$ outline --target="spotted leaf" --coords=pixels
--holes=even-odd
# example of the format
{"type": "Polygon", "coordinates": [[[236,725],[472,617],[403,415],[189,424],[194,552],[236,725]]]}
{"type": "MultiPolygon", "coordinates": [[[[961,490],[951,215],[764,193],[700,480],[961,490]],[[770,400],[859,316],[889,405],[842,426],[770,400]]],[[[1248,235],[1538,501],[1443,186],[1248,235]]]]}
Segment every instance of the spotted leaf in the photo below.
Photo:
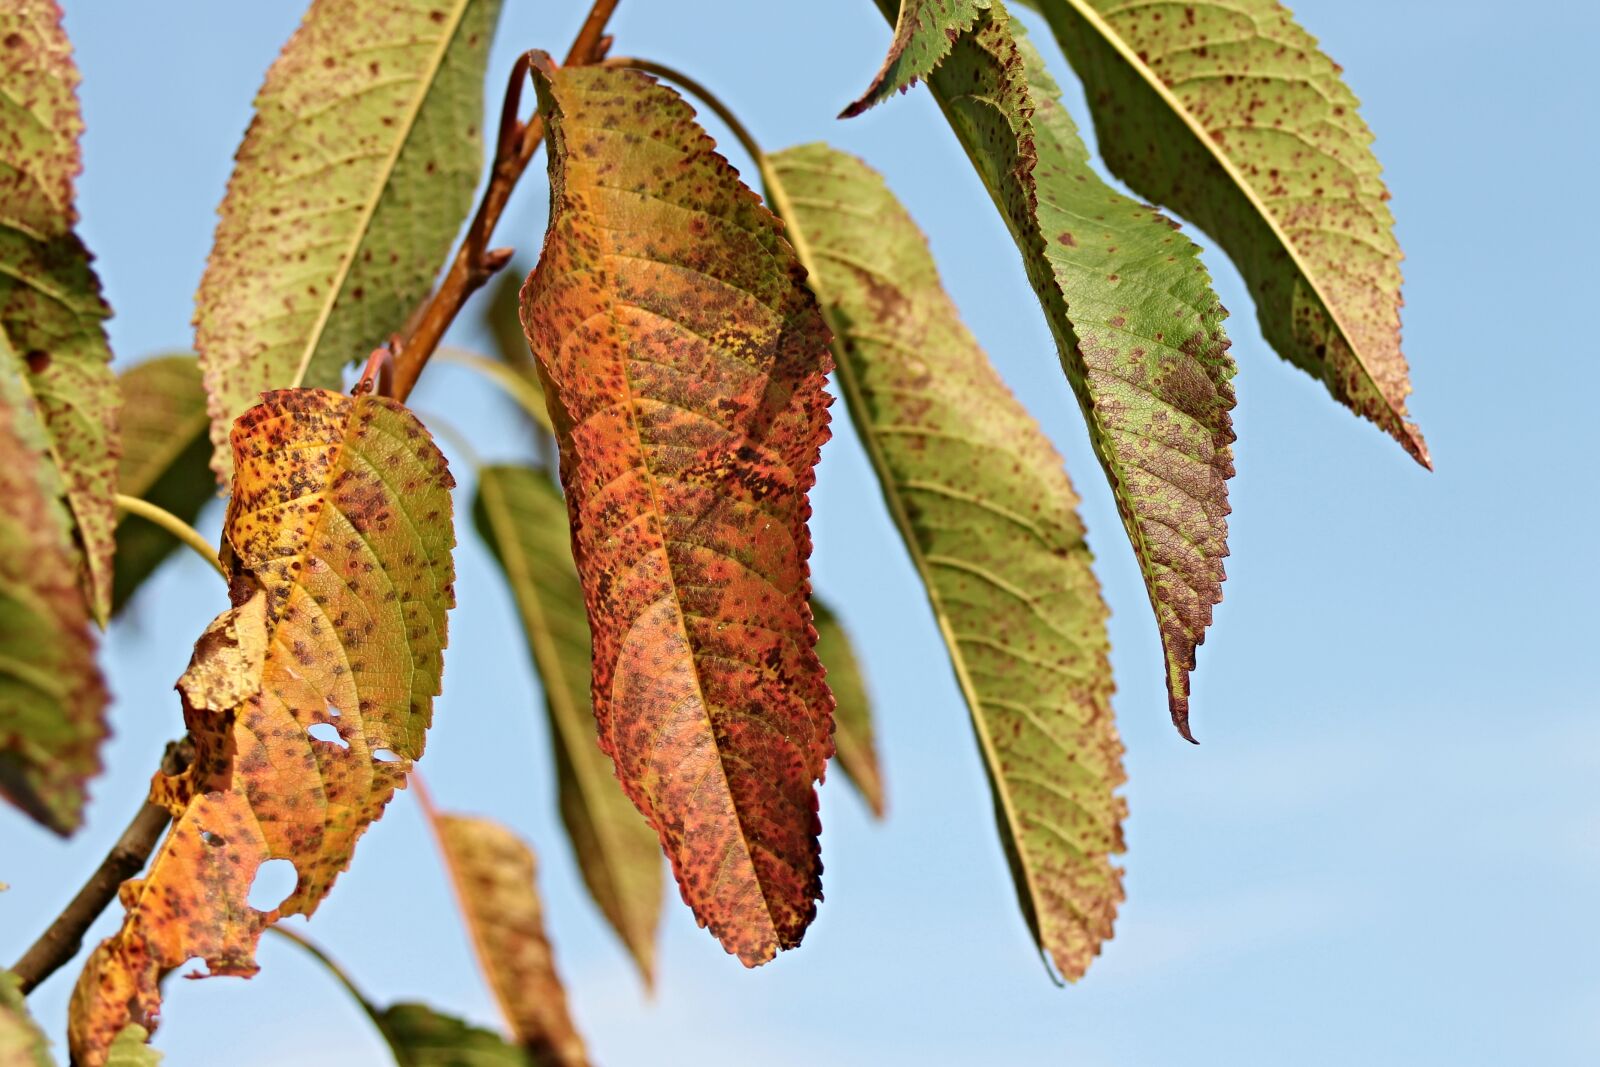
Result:
{"type": "MultiPolygon", "coordinates": [[[[210,453],[205,395],[194,356],[174,355],[146,360],[122,372],[119,378],[122,393],[121,422],[123,449],[119,472],[119,492],[151,502],[193,525],[203,505],[214,495],[214,484],[208,466],[210,453]]],[[[140,516],[124,513],[118,520],[113,593],[113,611],[121,612],[140,585],[162,564],[179,542],[171,534],[140,516]]]]}
{"type": "Polygon", "coordinates": [[[1135,4],[1109,0],[1031,0],[1043,12],[1087,90],[1100,148],[1109,169],[1138,193],[1191,220],[1224,247],[1249,285],[1264,336],[1280,355],[1322,382],[1335,398],[1391,435],[1421,464],[1431,463],[1421,432],[1408,420],[1409,371],[1400,347],[1401,257],[1370,130],[1358,114],[1358,102],[1334,64],[1277,0],[1204,0],[1135,4]]]}
{"type": "MultiPolygon", "coordinates": [[[[1090,168],[1085,148],[1040,58],[997,0],[993,0],[969,31],[958,32],[948,57],[925,78],[1011,230],[1043,309],[1144,576],[1165,650],[1170,713],[1181,734],[1189,740],[1190,671],[1221,594],[1227,530],[1227,479],[1232,476],[1232,363],[1221,323],[1225,315],[1195,248],[1165,216],[1114,191],[1090,168]]],[[[891,18],[895,0],[878,0],[891,18]]]]}
{"type": "Polygon", "coordinates": [[[110,605],[118,439],[116,419],[118,396],[102,321],[110,315],[84,246],[75,233],[74,181],[81,168],[78,140],[84,128],[75,91],[79,80],[56,0],[10,0],[0,8],[0,329],[9,341],[8,361],[20,372],[45,428],[48,460],[55,468],[82,551],[83,584],[96,619],[106,620],[110,605]]]}
{"type": "Polygon", "coordinates": [[[121,930],[95,949],[74,991],[69,1032],[75,1063],[101,1067],[113,1036],[131,1020],[153,1031],[160,1005],[159,980],[164,972],[198,956],[213,974],[251,976],[259,934],[282,915],[311,914],[350,859],[358,838],[379,815],[421,751],[439,684],[452,584],[451,479],[442,456],[414,417],[393,401],[314,390],[282,390],[241,416],[233,432],[234,482],[223,551],[233,605],[208,626],[178,687],[196,754],[192,766],[180,776],[156,775],[151,797],[172,809],[175,822],[144,877],[124,883],[120,895],[127,912],[121,930]],[[278,907],[260,912],[247,902],[258,868],[269,859],[291,860],[299,874],[296,887],[278,907]]]}
{"type": "Polygon", "coordinates": [[[1036,941],[1067,979],[1080,977],[1111,932],[1124,889],[1112,856],[1123,851],[1122,749],[1112,717],[1106,612],[1077,510],[1078,499],[1053,446],[995,372],[944,292],[922,234],[879,176],[856,159],[821,144],[787,150],[771,159],[771,196],[788,222],[836,334],[837,378],[891,509],[927,592],[972,718],[991,786],[999,827],[1022,907],[1036,941]]]}
{"type": "Polygon", "coordinates": [[[588,1063],[582,1041],[568,1013],[565,994],[544,929],[541,904],[536,885],[536,860],[531,850],[509,830],[489,820],[428,811],[481,966],[519,1047],[526,1051],[535,1063],[552,1067],[584,1067],[588,1063]]]}
{"type": "Polygon", "coordinates": [[[827,335],[802,273],[776,222],[720,156],[677,95],[633,70],[552,68],[545,58],[534,72],[549,137],[552,211],[541,260],[523,290],[523,319],[557,433],[574,550],[593,635],[593,699],[601,742],[629,795],[657,829],[687,902],[730,952],[752,967],[799,943],[821,895],[815,786],[831,753],[831,699],[815,654],[809,606],[809,491],[827,426],[827,335]]]}
{"type": "Polygon", "coordinates": [[[267,75],[223,202],[213,249],[197,296],[196,341],[207,390],[216,473],[225,483],[230,472],[228,436],[234,420],[267,389],[303,386],[337,388],[343,367],[400,331],[413,307],[426,296],[469,209],[482,166],[483,85],[488,49],[501,0],[316,0],[267,75]]]}
{"type": "Polygon", "coordinates": [[[474,510],[475,525],[500,564],[517,607],[529,651],[539,675],[550,725],[561,816],[589,893],[629,951],[648,984],[653,981],[656,938],[663,894],[661,853],[656,834],[619,787],[611,759],[598,747],[590,701],[591,662],[589,632],[582,589],[573,562],[566,506],[548,474],[529,468],[496,465],[480,472],[474,510]]]}
{"type": "Polygon", "coordinates": [[[106,691],[95,661],[95,638],[79,584],[68,516],[62,506],[58,473],[49,460],[48,435],[4,334],[0,332],[0,521],[0,794],[41,824],[64,836],[80,826],[87,781],[100,770],[99,747],[105,736],[106,691]]]}
{"type": "Polygon", "coordinates": [[[835,759],[840,769],[860,793],[875,817],[882,819],[886,809],[883,777],[875,741],[872,710],[861,669],[848,634],[839,620],[821,601],[813,598],[812,605],[815,626],[818,634],[817,653],[826,670],[829,686],[835,697],[835,759]]]}

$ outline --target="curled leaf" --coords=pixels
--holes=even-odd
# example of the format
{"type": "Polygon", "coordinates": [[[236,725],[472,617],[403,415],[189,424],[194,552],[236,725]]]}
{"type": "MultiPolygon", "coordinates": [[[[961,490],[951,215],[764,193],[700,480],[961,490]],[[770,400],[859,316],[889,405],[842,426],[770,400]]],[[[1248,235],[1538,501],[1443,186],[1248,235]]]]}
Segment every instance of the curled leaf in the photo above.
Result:
{"type": "Polygon", "coordinates": [[[439,683],[452,590],[450,476],[442,456],[414,417],[394,401],[313,390],[274,391],[239,419],[233,434],[235,476],[223,550],[234,604],[207,628],[178,687],[197,754],[181,776],[156,775],[151,797],[171,808],[175,822],[144,877],[126,882],[119,893],[127,913],[121,929],[93,952],[73,994],[69,1033],[74,1060],[84,1067],[102,1067],[113,1037],[130,1021],[153,1030],[160,1006],[159,978],[192,957],[203,958],[211,974],[252,975],[256,942],[264,928],[284,915],[311,913],[349,862],[359,836],[380,814],[422,749],[439,683]],[[299,873],[295,889],[278,907],[260,912],[247,901],[257,870],[268,859],[289,859],[299,873]]]}
{"type": "Polygon", "coordinates": [[[618,784],[612,761],[598,746],[590,700],[591,665],[589,632],[582,589],[573,563],[566,505],[546,473],[522,467],[494,466],[479,472],[474,522],[505,573],[540,681],[550,722],[561,816],[589,893],[633,957],[648,984],[653,981],[656,935],[663,897],[661,852],[655,831],[641,817],[618,784]]]}
{"type": "Polygon", "coordinates": [[[390,338],[430,288],[470,207],[482,167],[483,78],[500,0],[317,0],[266,76],[222,206],[214,246],[197,296],[196,341],[209,399],[214,470],[225,483],[230,472],[228,436],[234,420],[267,389],[304,386],[338,388],[342,367],[390,338]]]}
{"type": "Polygon", "coordinates": [[[657,829],[686,901],[728,950],[752,967],[799,943],[821,897],[816,784],[831,753],[831,699],[816,657],[809,607],[809,492],[827,425],[827,334],[799,267],[772,217],[720,156],[678,96],[637,71],[585,68],[553,69],[545,56],[534,73],[549,139],[553,208],[542,257],[523,290],[523,323],[540,368],[559,443],[575,555],[593,635],[593,698],[601,742],[630,797],[657,829]]]}

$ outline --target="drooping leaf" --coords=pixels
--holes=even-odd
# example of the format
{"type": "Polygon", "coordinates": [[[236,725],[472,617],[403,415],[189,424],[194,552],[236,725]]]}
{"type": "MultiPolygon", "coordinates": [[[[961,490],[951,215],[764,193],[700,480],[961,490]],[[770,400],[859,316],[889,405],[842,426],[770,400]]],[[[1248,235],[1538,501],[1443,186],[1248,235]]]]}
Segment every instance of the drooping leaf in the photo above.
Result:
{"type": "Polygon", "coordinates": [[[564,991],[544,929],[542,908],[536,885],[536,859],[528,846],[502,825],[485,819],[429,812],[483,972],[519,1045],[540,1067],[584,1067],[588,1063],[582,1041],[568,1013],[564,991]]]}
{"type": "Polygon", "coordinates": [[[831,753],[831,699],[816,657],[808,603],[808,494],[827,427],[827,334],[798,266],[775,221],[719,155],[678,96],[637,71],[584,68],[552,70],[546,58],[534,73],[549,139],[553,210],[541,260],[523,290],[523,321],[540,366],[561,452],[561,470],[593,640],[593,696],[602,747],[614,758],[622,785],[660,834],[686,901],[728,950],[752,967],[799,943],[821,893],[815,786],[831,753]]]}
{"type": "Polygon", "coordinates": [[[1109,0],[1032,0],[1047,18],[1073,66],[1085,83],[1101,150],[1109,169],[1138,193],[1192,221],[1224,247],[1250,286],[1264,336],[1282,356],[1324,383],[1334,397],[1390,434],[1421,464],[1431,463],[1421,433],[1408,419],[1405,400],[1412,388],[1400,344],[1401,256],[1371,135],[1338,68],[1277,0],[1210,0],[1133,4],[1109,0]]]}
{"type": "Polygon", "coordinates": [[[56,468],[48,461],[48,436],[4,334],[0,331],[0,502],[0,675],[0,794],[41,824],[65,836],[80,825],[87,781],[100,770],[99,747],[107,732],[104,716],[106,693],[95,659],[95,640],[82,593],[56,468]]]}
{"type": "Polygon", "coordinates": [[[156,775],[151,797],[174,811],[174,824],[144,877],[124,883],[120,895],[127,912],[121,930],[94,950],[74,993],[68,1032],[76,1063],[101,1067],[113,1036],[130,1020],[153,1030],[160,1003],[159,976],[194,956],[204,959],[211,974],[252,975],[259,934],[283,915],[310,914],[348,863],[358,838],[380,813],[421,752],[440,678],[447,611],[453,605],[450,476],[443,458],[415,417],[391,400],[312,390],[273,391],[238,420],[233,436],[235,475],[222,552],[234,604],[207,627],[179,684],[186,724],[197,748],[193,765],[180,776],[156,775]],[[299,874],[295,889],[278,907],[263,913],[247,903],[257,869],[267,859],[291,860],[299,874]]]}
{"type": "Polygon", "coordinates": [[[656,932],[663,896],[661,852],[655,831],[641,817],[618,784],[612,761],[599,747],[590,702],[590,639],[582,589],[573,562],[566,504],[547,475],[526,467],[494,466],[480,471],[474,510],[475,525],[504,570],[543,689],[550,723],[562,819],[589,892],[636,962],[647,984],[653,983],[656,932]]]}
{"type": "MultiPolygon", "coordinates": [[[[193,525],[203,505],[214,495],[214,483],[207,464],[211,453],[207,432],[206,396],[194,356],[174,355],[143,361],[120,374],[122,404],[120,416],[123,446],[118,491],[151,502],[193,525]]],[[[140,516],[125,513],[118,519],[112,610],[119,613],[141,585],[179,544],[174,536],[140,516]]]]}
{"type": "Polygon", "coordinates": [[[117,391],[102,321],[109,316],[87,251],[75,233],[74,181],[81,168],[78,140],[83,126],[75,90],[79,80],[56,0],[10,0],[0,8],[0,209],[0,327],[12,350],[5,358],[22,374],[47,432],[49,461],[56,467],[83,552],[83,583],[94,616],[102,622],[109,616],[118,440],[116,423],[117,391]]]}
{"type": "MultiPolygon", "coordinates": [[[[947,58],[925,78],[999,208],[1022,254],[1027,274],[1042,306],[1140,565],[1158,622],[1165,654],[1171,718],[1189,740],[1190,671],[1221,592],[1226,544],[1227,480],[1232,474],[1232,362],[1221,323],[1225,315],[1195,248],[1165,216],[1112,190],[1090,168],[1086,151],[1041,60],[998,0],[993,0],[970,31],[957,33],[947,58]]],[[[891,18],[894,0],[878,0],[891,18]]]]}
{"type": "Polygon", "coordinates": [[[812,598],[812,610],[817,635],[817,653],[826,670],[828,684],[835,697],[835,760],[847,778],[861,794],[875,817],[882,819],[885,813],[885,797],[882,773],[875,744],[872,711],[861,670],[848,635],[834,613],[820,600],[812,598]]]}
{"type": "Polygon", "coordinates": [[[438,1012],[424,1004],[405,1002],[392,1005],[376,1015],[375,1019],[394,1053],[398,1067],[541,1067],[535,1060],[499,1035],[438,1012]]]}
{"type": "Polygon", "coordinates": [[[26,1001],[20,990],[20,979],[12,972],[0,970],[0,1067],[55,1067],[49,1051],[49,1042],[29,1014],[26,1001]]]}
{"type": "Polygon", "coordinates": [[[342,368],[401,330],[408,314],[428,292],[470,207],[482,167],[482,94],[487,52],[501,0],[314,0],[303,22],[268,72],[223,203],[213,250],[197,296],[196,341],[208,393],[214,468],[224,483],[230,471],[228,437],[233,421],[267,389],[304,386],[338,388],[342,368]]]}
{"type": "Polygon", "coordinates": [[[1078,499],[1053,446],[999,378],[945,294],[923,236],[879,176],[859,161],[824,145],[809,145],[771,157],[772,194],[808,267],[836,335],[837,376],[890,508],[925,585],[979,739],[1019,900],[1037,942],[1067,979],[1080,978],[1111,930],[1124,891],[1111,855],[1123,851],[1122,747],[1112,718],[1106,611],[1076,508],[1078,499]]]}

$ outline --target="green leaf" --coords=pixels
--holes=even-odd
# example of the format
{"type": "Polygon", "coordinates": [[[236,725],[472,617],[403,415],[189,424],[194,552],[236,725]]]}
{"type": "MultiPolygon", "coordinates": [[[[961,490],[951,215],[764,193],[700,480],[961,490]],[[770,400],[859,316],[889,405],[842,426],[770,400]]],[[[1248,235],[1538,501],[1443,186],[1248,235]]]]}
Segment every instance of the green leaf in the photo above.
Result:
{"type": "Polygon", "coordinates": [[[81,168],[78,138],[84,129],[75,92],[79,79],[55,0],[10,0],[0,7],[0,84],[6,89],[0,96],[0,331],[9,339],[8,364],[21,374],[47,432],[48,460],[56,467],[82,550],[84,588],[96,620],[104,622],[110,610],[117,444],[116,411],[118,398],[102,321],[110,315],[85,248],[75,233],[74,181],[81,168]]]}
{"type": "Polygon", "coordinates": [[[831,609],[813,595],[812,602],[813,621],[817,632],[817,654],[827,672],[827,681],[835,699],[835,759],[840,769],[861,795],[876,818],[882,819],[886,809],[883,779],[874,737],[872,709],[860,667],[848,634],[831,609]]]}
{"type": "Polygon", "coordinates": [[[561,815],[585,883],[597,906],[630,952],[648,985],[653,983],[656,933],[663,895],[662,860],[657,836],[617,783],[612,760],[599,748],[590,701],[590,638],[582,590],[573,561],[566,504],[548,476],[534,469],[497,465],[480,471],[473,512],[475,525],[503,569],[518,610],[531,656],[541,681],[550,724],[561,815]]]}
{"type": "Polygon", "coordinates": [[[80,588],[67,515],[61,504],[58,472],[48,461],[48,436],[5,337],[0,331],[0,499],[6,504],[0,511],[0,794],[40,823],[65,836],[80,825],[87,781],[100,771],[99,747],[106,734],[104,711],[107,695],[96,664],[93,632],[80,588]]]}
{"type": "Polygon", "coordinates": [[[501,0],[396,0],[377,7],[362,0],[317,0],[268,73],[222,206],[214,247],[197,297],[196,338],[209,399],[214,468],[224,484],[231,470],[227,435],[234,419],[270,388],[307,386],[339,389],[341,369],[402,329],[407,315],[427,294],[470,207],[482,167],[482,93],[488,49],[501,0]]]}
{"type": "MultiPolygon", "coordinates": [[[[160,506],[192,525],[216,489],[207,465],[211,452],[207,434],[206,399],[198,366],[193,355],[171,355],[139,363],[120,374],[123,452],[119,472],[119,491],[160,506]]],[[[124,513],[118,523],[112,610],[120,612],[141,585],[180,543],[174,536],[142,517],[124,513]]]]}
{"type": "MultiPolygon", "coordinates": [[[[1189,740],[1190,671],[1220,595],[1226,546],[1227,480],[1232,474],[1232,364],[1221,322],[1225,316],[1195,247],[1160,213],[1114,191],[1090,169],[1087,152],[1040,59],[996,0],[970,31],[957,36],[947,57],[926,79],[999,209],[1023,255],[1024,267],[1041,303],[1144,576],[1164,646],[1171,718],[1189,740]]],[[[895,0],[878,0],[888,15],[895,0]]]]}
{"type": "Polygon", "coordinates": [[[1081,976],[1111,930],[1124,889],[1110,855],[1123,851],[1122,749],[1112,718],[1106,613],[1076,508],[1078,499],[1053,446],[999,378],[945,294],[923,236],[878,175],[857,160],[821,144],[787,150],[771,158],[769,191],[809,272],[834,330],[838,381],[892,513],[923,581],[973,719],[1020,902],[1036,941],[1069,980],[1081,976]]]}
{"type": "Polygon", "coordinates": [[[471,1025],[419,1003],[403,1002],[392,1005],[374,1016],[400,1067],[542,1067],[535,1060],[497,1034],[471,1025]]]}
{"type": "Polygon", "coordinates": [[[0,1067],[55,1067],[49,1052],[49,1042],[28,1013],[26,1001],[20,990],[20,978],[9,971],[0,971],[0,1067]]]}
{"type": "Polygon", "coordinates": [[[1431,465],[1423,436],[1407,418],[1408,368],[1400,347],[1401,257],[1370,133],[1339,70],[1277,0],[1186,0],[1180,3],[1128,4],[1117,0],[1032,0],[1045,15],[1086,89],[1107,167],[1139,194],[1193,221],[1226,250],[1250,286],[1263,334],[1281,356],[1323,382],[1333,397],[1388,432],[1421,464],[1431,465]]]}
{"type": "Polygon", "coordinates": [[[164,1059],[163,1054],[148,1044],[149,1033],[137,1023],[129,1023],[110,1046],[106,1067],[157,1067],[164,1059]]]}

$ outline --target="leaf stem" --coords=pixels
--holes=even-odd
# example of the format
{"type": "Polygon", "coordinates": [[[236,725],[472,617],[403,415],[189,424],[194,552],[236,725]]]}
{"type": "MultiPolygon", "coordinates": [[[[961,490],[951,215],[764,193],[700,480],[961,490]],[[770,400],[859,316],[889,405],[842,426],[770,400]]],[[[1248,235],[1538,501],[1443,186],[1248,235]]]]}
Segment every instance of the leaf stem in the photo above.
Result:
{"type": "Polygon", "coordinates": [[[471,369],[491,380],[531,418],[551,434],[555,431],[543,396],[531,387],[521,375],[504,364],[484,356],[454,347],[444,347],[437,352],[437,359],[471,369]]]}
{"type": "Polygon", "coordinates": [[[348,973],[321,948],[307,937],[287,927],[275,924],[267,928],[267,932],[293,943],[323,966],[361,1007],[379,1030],[387,1036],[380,1014],[372,1002],[367,998],[348,973]]]}
{"type": "MultiPolygon", "coordinates": [[[[543,119],[536,114],[524,125],[517,117],[524,83],[528,80],[530,56],[525,52],[515,63],[505,91],[495,158],[489,182],[470,226],[438,289],[413,317],[394,367],[394,397],[404,403],[423,369],[468,298],[510,260],[513,249],[487,249],[488,242],[512,192],[543,139],[543,119]]],[[[564,62],[569,66],[592,63],[602,58],[610,43],[603,29],[620,0],[595,0],[564,62]]]]}
{"type": "Polygon", "coordinates": [[[140,517],[163,529],[200,555],[227,581],[228,576],[224,570],[216,553],[207,540],[191,526],[173,513],[159,506],[136,497],[118,493],[115,497],[116,506],[121,510],[140,517]]]}
{"type": "MultiPolygon", "coordinates": [[[[10,969],[21,979],[20,990],[25,996],[79,952],[86,931],[116,896],[120,885],[143,869],[172,816],[167,808],[145,799],[138,812],[74,898],[10,969]]],[[[183,773],[193,758],[193,745],[187,738],[167,744],[160,772],[170,777],[183,773]]]]}

